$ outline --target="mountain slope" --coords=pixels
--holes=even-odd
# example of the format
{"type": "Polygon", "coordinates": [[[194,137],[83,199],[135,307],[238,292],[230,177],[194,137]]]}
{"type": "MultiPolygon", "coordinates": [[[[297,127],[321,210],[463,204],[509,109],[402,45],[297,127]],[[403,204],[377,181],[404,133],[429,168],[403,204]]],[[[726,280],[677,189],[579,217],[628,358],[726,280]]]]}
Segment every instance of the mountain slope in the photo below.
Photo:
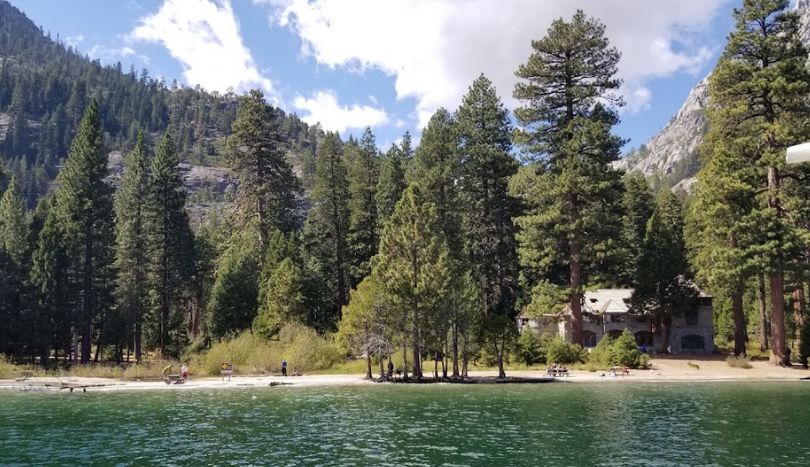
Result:
{"type": "MultiPolygon", "coordinates": [[[[690,92],[686,100],[675,116],[664,127],[660,132],[639,148],[615,163],[615,167],[628,171],[638,171],[652,179],[654,185],[659,186],[665,185],[690,194],[700,165],[698,149],[707,128],[705,110],[708,99],[708,86],[709,75],[702,79],[690,92]]],[[[810,0],[800,0],[796,8],[800,14],[801,36],[804,44],[810,48],[810,0]]]]}
{"type": "MultiPolygon", "coordinates": [[[[30,208],[46,191],[61,166],[85,106],[93,98],[98,101],[106,145],[112,151],[111,164],[112,178],[116,178],[116,156],[128,150],[138,130],[142,130],[150,140],[167,131],[173,138],[182,160],[188,164],[186,188],[192,193],[204,187],[216,192],[226,174],[206,167],[222,165],[221,151],[236,114],[238,100],[235,94],[210,93],[198,87],[193,89],[163,82],[150,76],[146,70],[124,72],[120,63],[105,67],[97,60],[93,61],[52,38],[10,3],[0,0],[0,160],[18,179],[30,208]]],[[[287,115],[278,108],[276,112],[291,162],[298,168],[306,166],[304,159],[313,152],[322,132],[319,127],[311,127],[294,115],[287,115]]]]}

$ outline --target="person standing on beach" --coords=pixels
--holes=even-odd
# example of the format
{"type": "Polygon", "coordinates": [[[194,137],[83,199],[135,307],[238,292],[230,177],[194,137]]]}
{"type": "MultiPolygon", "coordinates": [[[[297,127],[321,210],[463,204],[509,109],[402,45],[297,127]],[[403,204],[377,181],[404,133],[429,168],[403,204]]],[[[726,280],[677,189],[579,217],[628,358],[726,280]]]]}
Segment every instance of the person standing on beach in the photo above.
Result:
{"type": "Polygon", "coordinates": [[[286,359],[283,359],[281,366],[282,377],[283,376],[287,377],[287,363],[286,359]]]}
{"type": "Polygon", "coordinates": [[[189,369],[186,361],[181,367],[180,373],[181,377],[184,381],[188,379],[188,375],[189,369]]]}

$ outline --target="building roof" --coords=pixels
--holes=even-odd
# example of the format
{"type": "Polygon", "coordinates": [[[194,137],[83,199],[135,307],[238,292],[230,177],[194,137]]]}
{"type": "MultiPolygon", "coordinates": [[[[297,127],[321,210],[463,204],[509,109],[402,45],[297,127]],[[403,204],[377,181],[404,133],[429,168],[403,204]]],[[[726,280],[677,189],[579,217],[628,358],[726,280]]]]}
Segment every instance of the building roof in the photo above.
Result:
{"type": "MultiPolygon", "coordinates": [[[[612,288],[610,289],[599,289],[591,291],[586,291],[583,295],[583,304],[582,311],[586,313],[595,314],[613,314],[628,313],[630,310],[630,299],[634,289],[626,288],[612,288]]],[[[530,316],[524,311],[518,315],[518,319],[532,319],[536,316],[530,316]]],[[[705,298],[712,298],[712,296],[700,291],[698,297],[705,298]]],[[[570,308],[566,305],[561,314],[570,314],[570,308]]],[[[551,314],[542,315],[550,317],[557,315],[551,314]]]]}

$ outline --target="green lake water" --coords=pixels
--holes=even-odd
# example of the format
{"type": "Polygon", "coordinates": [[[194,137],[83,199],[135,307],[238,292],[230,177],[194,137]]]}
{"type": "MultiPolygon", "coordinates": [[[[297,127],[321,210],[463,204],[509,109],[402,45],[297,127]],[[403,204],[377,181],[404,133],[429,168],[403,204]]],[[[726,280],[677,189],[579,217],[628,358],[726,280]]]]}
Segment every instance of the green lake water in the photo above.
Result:
{"type": "Polygon", "coordinates": [[[199,390],[69,393],[0,391],[0,464],[69,465],[85,464],[234,465],[497,465],[810,465],[810,382],[782,383],[612,383],[593,384],[379,386],[328,388],[243,388],[232,390],[199,390]]]}

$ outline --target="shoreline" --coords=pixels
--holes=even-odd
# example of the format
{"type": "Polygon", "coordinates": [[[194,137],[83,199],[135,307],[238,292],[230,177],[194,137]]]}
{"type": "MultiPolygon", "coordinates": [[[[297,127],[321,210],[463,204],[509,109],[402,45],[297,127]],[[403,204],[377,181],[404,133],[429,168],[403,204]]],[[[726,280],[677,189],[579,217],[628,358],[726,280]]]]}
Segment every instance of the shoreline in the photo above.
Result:
{"type": "Polygon", "coordinates": [[[163,380],[135,381],[88,377],[35,377],[0,380],[0,390],[72,392],[71,387],[75,392],[150,391],[164,391],[210,389],[236,389],[369,386],[379,385],[390,386],[440,385],[529,384],[552,383],[591,383],[614,384],[641,383],[719,383],[776,382],[799,381],[810,376],[810,372],[796,368],[783,368],[775,367],[740,369],[728,367],[720,369],[715,368],[680,370],[660,361],[654,370],[632,370],[628,376],[600,376],[605,372],[571,371],[567,377],[548,378],[542,370],[521,370],[507,371],[507,381],[497,379],[497,372],[492,370],[470,371],[470,379],[464,382],[434,382],[430,381],[417,383],[381,382],[374,380],[366,380],[362,374],[337,375],[269,376],[232,376],[230,381],[215,377],[192,377],[184,384],[165,384],[163,380]]]}

